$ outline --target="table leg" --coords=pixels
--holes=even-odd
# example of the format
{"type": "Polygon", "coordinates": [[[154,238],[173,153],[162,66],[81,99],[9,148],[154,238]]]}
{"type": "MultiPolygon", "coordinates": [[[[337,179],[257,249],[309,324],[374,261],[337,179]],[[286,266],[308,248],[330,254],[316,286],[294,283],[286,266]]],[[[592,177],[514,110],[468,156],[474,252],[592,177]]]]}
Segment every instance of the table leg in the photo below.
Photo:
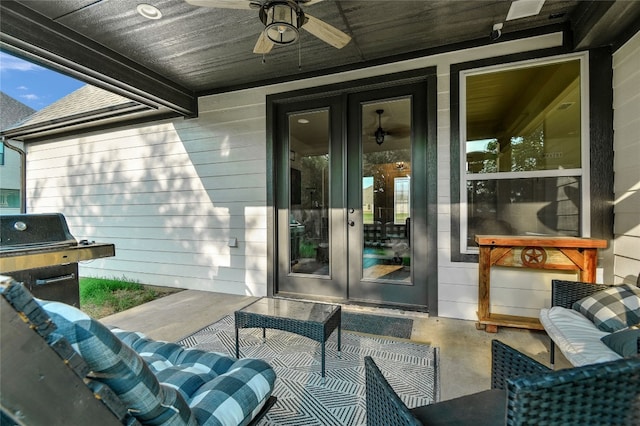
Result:
{"type": "Polygon", "coordinates": [[[323,340],[321,350],[321,375],[323,379],[323,383],[324,382],[325,374],[325,343],[323,340]]]}
{"type": "Polygon", "coordinates": [[[491,256],[491,247],[485,246],[481,246],[479,250],[479,267],[478,269],[479,273],[478,296],[478,317],[481,322],[489,319],[490,315],[490,278],[491,256]]]}
{"type": "Polygon", "coordinates": [[[338,340],[337,338],[338,346],[338,357],[341,358],[341,326],[339,323],[338,328],[338,340]]]}
{"type": "Polygon", "coordinates": [[[239,331],[237,325],[235,328],[235,342],[236,358],[239,358],[239,331]]]}
{"type": "Polygon", "coordinates": [[[263,328],[263,343],[266,343],[266,328],[263,328]]]}

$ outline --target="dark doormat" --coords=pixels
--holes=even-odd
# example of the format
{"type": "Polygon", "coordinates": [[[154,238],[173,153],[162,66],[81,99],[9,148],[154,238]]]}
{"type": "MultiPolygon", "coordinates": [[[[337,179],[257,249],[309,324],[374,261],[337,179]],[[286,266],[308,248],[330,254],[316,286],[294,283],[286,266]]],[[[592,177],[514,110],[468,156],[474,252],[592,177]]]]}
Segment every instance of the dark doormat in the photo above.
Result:
{"type": "Polygon", "coordinates": [[[413,325],[413,320],[408,318],[401,318],[377,315],[369,314],[348,313],[343,311],[341,315],[341,326],[342,330],[346,330],[383,336],[387,336],[399,338],[410,339],[413,325]]]}

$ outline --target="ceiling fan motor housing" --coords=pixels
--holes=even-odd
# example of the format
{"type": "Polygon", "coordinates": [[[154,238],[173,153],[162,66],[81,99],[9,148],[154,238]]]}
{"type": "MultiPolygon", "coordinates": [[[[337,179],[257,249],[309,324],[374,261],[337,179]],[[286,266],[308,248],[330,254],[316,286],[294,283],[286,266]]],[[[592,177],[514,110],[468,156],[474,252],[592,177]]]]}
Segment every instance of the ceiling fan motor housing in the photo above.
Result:
{"type": "Polygon", "coordinates": [[[282,45],[287,45],[296,41],[299,35],[298,30],[305,22],[305,18],[304,13],[295,1],[279,0],[265,2],[260,9],[259,14],[260,19],[266,25],[265,32],[268,38],[274,43],[282,45]]]}

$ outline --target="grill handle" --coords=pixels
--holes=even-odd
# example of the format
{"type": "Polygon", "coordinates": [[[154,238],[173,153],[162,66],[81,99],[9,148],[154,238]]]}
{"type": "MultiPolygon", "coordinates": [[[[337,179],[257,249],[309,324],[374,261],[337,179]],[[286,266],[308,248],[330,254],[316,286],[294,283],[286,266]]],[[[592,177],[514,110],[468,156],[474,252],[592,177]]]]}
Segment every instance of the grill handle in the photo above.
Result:
{"type": "Polygon", "coordinates": [[[76,274],[72,273],[70,274],[52,278],[44,279],[36,279],[35,284],[38,285],[46,285],[63,281],[75,279],[75,275],[76,274]]]}

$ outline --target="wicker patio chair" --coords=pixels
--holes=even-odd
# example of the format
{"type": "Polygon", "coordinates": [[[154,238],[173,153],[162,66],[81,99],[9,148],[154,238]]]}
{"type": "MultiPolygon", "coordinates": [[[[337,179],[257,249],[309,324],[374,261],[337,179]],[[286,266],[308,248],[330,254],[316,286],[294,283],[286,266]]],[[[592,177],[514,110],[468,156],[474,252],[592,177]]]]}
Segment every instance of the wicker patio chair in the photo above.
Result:
{"type": "Polygon", "coordinates": [[[640,425],[640,358],[633,358],[563,370],[554,371],[501,342],[494,340],[492,344],[492,378],[490,390],[411,409],[406,406],[391,387],[371,357],[365,357],[367,426],[422,425],[563,425],[640,425]]]}
{"type": "MultiPolygon", "coordinates": [[[[612,284],[595,284],[576,281],[556,280],[552,280],[552,284],[551,307],[557,306],[571,309],[574,303],[581,299],[613,286],[612,284]]],[[[554,366],[555,360],[555,342],[550,338],[550,364],[554,366]]],[[[638,354],[640,357],[640,337],[637,342],[638,354]]],[[[637,286],[640,287],[640,274],[638,278],[637,286]]]]}

